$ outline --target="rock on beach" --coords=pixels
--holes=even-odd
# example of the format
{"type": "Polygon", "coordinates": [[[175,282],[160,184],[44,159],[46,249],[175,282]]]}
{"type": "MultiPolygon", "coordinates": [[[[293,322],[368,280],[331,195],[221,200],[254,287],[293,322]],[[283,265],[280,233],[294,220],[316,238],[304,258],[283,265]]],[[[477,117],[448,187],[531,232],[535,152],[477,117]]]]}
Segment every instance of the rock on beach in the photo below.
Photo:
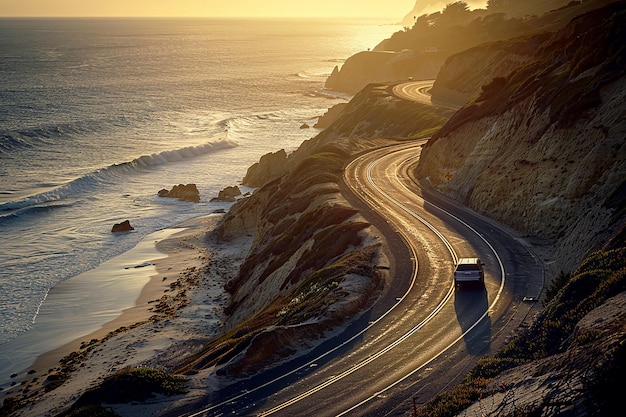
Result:
{"type": "Polygon", "coordinates": [[[177,198],[181,201],[194,202],[200,202],[200,196],[196,184],[191,183],[186,185],[182,184],[176,185],[170,190],[165,189],[161,189],[158,193],[159,197],[177,198]]]}
{"type": "Polygon", "coordinates": [[[134,230],[134,227],[132,227],[128,219],[124,221],[113,225],[111,232],[121,232],[130,231],[134,230]]]}
{"type": "Polygon", "coordinates": [[[234,202],[236,197],[242,195],[241,190],[236,186],[228,186],[219,192],[217,197],[211,199],[211,202],[215,201],[228,202],[234,202]]]}

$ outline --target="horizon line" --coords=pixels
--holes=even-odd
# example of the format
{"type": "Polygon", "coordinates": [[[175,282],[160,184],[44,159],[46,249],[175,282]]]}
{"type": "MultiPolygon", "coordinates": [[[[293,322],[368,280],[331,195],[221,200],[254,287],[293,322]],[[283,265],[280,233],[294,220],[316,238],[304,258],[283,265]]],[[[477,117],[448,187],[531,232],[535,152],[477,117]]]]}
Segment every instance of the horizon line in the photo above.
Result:
{"type": "Polygon", "coordinates": [[[0,18],[15,18],[19,19],[28,18],[39,18],[43,19],[50,18],[76,19],[121,18],[123,19],[138,18],[146,19],[151,18],[168,18],[175,19],[179,18],[190,19],[218,18],[223,19],[311,19],[360,19],[387,20],[398,19],[397,16],[334,16],[321,15],[315,16],[304,16],[300,15],[288,16],[261,16],[239,15],[214,15],[192,16],[180,15],[182,16],[160,15],[82,15],[78,16],[68,15],[0,15],[0,18]]]}

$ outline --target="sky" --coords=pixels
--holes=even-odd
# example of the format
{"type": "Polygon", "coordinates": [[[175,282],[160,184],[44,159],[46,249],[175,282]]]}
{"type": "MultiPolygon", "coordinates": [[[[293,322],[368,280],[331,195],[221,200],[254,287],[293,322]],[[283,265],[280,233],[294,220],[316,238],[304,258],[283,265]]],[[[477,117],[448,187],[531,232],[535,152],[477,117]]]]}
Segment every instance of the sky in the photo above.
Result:
{"type": "MultiPolygon", "coordinates": [[[[370,17],[390,18],[399,20],[411,11],[416,4],[425,8],[424,12],[433,12],[441,9],[448,3],[454,1],[421,0],[370,0],[0,0],[0,16],[9,17],[108,17],[129,16],[204,17],[370,17]]],[[[471,4],[477,1],[467,1],[471,4]]]]}

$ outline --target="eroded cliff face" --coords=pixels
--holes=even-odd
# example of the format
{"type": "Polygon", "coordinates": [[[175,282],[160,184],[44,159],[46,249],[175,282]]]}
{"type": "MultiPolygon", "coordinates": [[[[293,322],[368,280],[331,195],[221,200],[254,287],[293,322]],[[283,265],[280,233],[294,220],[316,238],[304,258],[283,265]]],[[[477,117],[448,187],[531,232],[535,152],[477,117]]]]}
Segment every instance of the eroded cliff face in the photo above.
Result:
{"type": "Polygon", "coordinates": [[[483,85],[487,84],[497,77],[504,77],[521,66],[534,60],[537,48],[552,35],[548,33],[532,36],[484,44],[452,56],[448,58],[439,73],[431,91],[432,96],[434,101],[452,102],[461,105],[465,105],[480,95],[483,85]]]}
{"type": "MultiPolygon", "coordinates": [[[[524,55],[518,68],[501,77],[511,65],[511,54],[496,52],[485,63],[487,67],[498,65],[498,55],[503,62],[503,70],[485,71],[486,84],[477,99],[458,112],[424,148],[416,174],[445,194],[482,213],[525,233],[555,239],[556,268],[570,272],[592,248],[596,248],[623,224],[624,184],[626,177],[626,80],[625,76],[626,42],[624,3],[618,4],[573,20],[571,24],[552,36],[528,39],[537,51],[534,56],[524,55]]],[[[468,52],[469,60],[476,63],[476,50],[468,52]]],[[[476,66],[477,74],[485,69],[476,66]]]]}

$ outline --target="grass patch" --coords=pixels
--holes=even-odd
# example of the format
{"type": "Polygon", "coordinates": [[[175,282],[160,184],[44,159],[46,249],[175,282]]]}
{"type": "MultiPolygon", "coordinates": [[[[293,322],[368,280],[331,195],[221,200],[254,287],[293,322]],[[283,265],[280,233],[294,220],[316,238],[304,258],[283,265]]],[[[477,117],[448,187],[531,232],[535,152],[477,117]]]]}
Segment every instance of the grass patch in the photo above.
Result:
{"type": "Polygon", "coordinates": [[[75,405],[77,409],[88,406],[97,405],[102,403],[113,404],[118,404],[129,403],[135,401],[144,401],[153,397],[155,393],[168,396],[187,393],[187,390],[182,379],[152,368],[141,367],[124,369],[109,377],[98,387],[88,391],[82,395],[75,405]]]}
{"type": "Polygon", "coordinates": [[[77,409],[73,409],[67,414],[63,414],[62,417],[118,417],[118,415],[109,409],[103,407],[98,405],[91,406],[81,407],[77,409]]]}

